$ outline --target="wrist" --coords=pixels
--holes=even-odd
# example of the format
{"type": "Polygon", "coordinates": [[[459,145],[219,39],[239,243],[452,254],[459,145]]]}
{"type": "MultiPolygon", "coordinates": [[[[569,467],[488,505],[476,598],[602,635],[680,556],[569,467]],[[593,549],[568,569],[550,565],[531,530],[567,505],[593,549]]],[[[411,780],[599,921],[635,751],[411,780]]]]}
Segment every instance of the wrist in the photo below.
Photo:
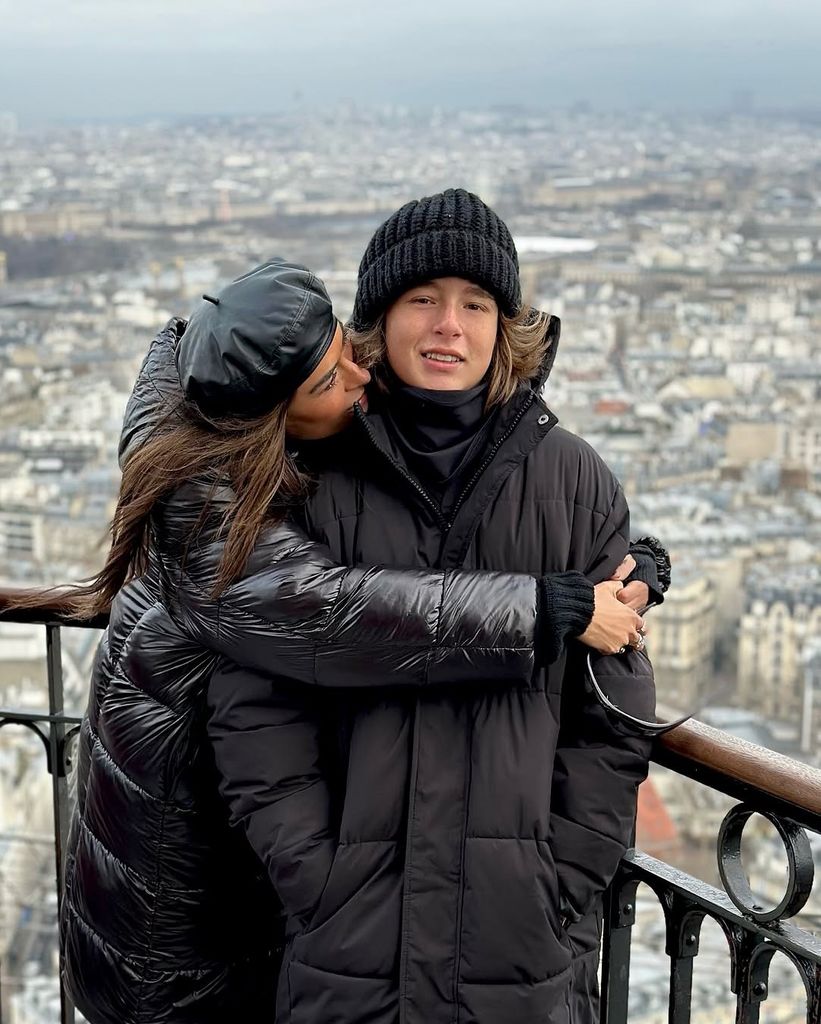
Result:
{"type": "Polygon", "coordinates": [[[540,639],[539,660],[542,665],[550,664],[560,656],[568,640],[584,633],[591,621],[595,605],[595,594],[593,585],[581,572],[572,572],[548,574],[539,580],[539,610],[538,633],[540,639]]]}

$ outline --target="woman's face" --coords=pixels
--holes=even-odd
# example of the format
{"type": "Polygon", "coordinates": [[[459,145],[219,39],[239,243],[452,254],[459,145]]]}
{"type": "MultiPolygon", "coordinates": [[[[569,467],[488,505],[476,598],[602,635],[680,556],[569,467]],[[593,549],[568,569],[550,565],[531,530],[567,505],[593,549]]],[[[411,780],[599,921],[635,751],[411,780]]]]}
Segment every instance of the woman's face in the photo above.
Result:
{"type": "Polygon", "coordinates": [[[354,405],[359,402],[363,409],[368,408],[364,390],[370,379],[369,371],[360,368],[354,361],[350,342],[344,340],[341,326],[337,325],[336,333],[327,352],[313,373],[297,390],[289,403],[286,420],[286,430],[289,435],[302,439],[319,439],[331,436],[343,430],[352,418],[354,405]]]}
{"type": "Polygon", "coordinates": [[[388,310],[385,323],[387,357],[393,371],[406,385],[437,390],[465,390],[478,384],[486,374],[492,358],[498,330],[498,308],[495,299],[477,284],[458,277],[443,277],[424,283],[405,292],[388,310]]]}

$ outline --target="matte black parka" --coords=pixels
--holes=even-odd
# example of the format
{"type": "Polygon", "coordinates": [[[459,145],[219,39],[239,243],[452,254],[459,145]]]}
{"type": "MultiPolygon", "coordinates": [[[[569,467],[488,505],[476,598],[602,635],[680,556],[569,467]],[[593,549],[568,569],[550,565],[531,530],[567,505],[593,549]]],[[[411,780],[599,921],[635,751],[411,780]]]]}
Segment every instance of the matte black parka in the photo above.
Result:
{"type": "MultiPolygon", "coordinates": [[[[211,688],[212,735],[233,821],[242,823],[282,896],[290,920],[277,1004],[278,1024],[583,1024],[596,1018],[597,905],[631,837],[638,783],[646,776],[649,742],[622,734],[587,693],[579,649],[534,672],[513,648],[508,685],[501,686],[497,668],[476,658],[469,689],[457,673],[434,689],[404,690],[386,665],[382,689],[326,695],[317,720],[319,757],[329,789],[320,800],[301,774],[266,756],[285,740],[269,681],[260,676],[255,689],[244,669],[225,664],[219,686],[211,688]],[[315,851],[322,848],[325,870],[317,875],[315,851]]],[[[589,445],[561,428],[540,397],[558,343],[558,321],[552,320],[542,373],[500,410],[484,457],[447,520],[404,464],[376,404],[320,474],[318,489],[305,509],[305,529],[342,563],[543,574],[579,570],[595,581],[608,579],[628,551],[628,510],[619,484],[589,445]]],[[[633,713],[652,714],[652,672],[644,654],[602,660],[600,674],[621,675],[634,694],[633,713]]]]}

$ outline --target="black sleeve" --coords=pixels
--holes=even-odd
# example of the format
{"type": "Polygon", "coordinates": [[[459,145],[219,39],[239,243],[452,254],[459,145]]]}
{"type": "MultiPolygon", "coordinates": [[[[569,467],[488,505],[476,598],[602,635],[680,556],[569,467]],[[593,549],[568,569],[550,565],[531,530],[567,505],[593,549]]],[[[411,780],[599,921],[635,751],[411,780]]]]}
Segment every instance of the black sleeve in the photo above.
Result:
{"type": "Polygon", "coordinates": [[[636,566],[632,573],[625,579],[625,585],[635,581],[647,583],[648,588],[648,604],[659,604],[663,602],[664,598],[659,586],[655,560],[649,550],[642,545],[631,544],[629,552],[636,561],[636,566]]]}
{"type": "MultiPolygon", "coordinates": [[[[563,683],[560,732],[554,767],[549,841],[557,868],[564,911],[571,917],[584,916],[611,880],[632,836],[638,785],[647,775],[651,741],[624,733],[591,695],[585,684],[586,649],[577,644],[569,656],[563,683]]],[[[595,583],[607,579],[624,558],[628,547],[629,513],[620,487],[616,492],[608,518],[601,529],[588,571],[595,583]]],[[[626,686],[633,685],[645,703],[648,691],[652,692],[652,670],[646,656],[614,664],[614,671],[627,671],[626,686]]],[[[645,709],[633,707],[641,715],[645,709]]]]}
{"type": "Polygon", "coordinates": [[[648,604],[661,605],[664,600],[664,595],[670,584],[670,560],[666,550],[657,541],[658,547],[654,548],[648,542],[655,538],[642,538],[631,543],[629,551],[636,561],[636,569],[625,579],[625,584],[634,581],[639,581],[647,584],[649,592],[648,604]]]}
{"type": "Polygon", "coordinates": [[[288,916],[307,923],[329,873],[337,841],[333,833],[329,784],[319,756],[327,741],[320,735],[323,724],[321,693],[279,686],[271,677],[254,673],[222,659],[211,678],[207,692],[208,718],[207,730],[220,779],[220,791],[228,806],[231,824],[244,830],[250,845],[264,865],[288,916]]]}
{"type": "Polygon", "coordinates": [[[169,610],[182,628],[201,644],[249,670],[278,675],[296,683],[331,687],[459,685],[471,686],[475,678],[498,681],[529,679],[533,673],[537,610],[537,579],[523,574],[347,567],[333,563],[326,549],[308,539],[294,526],[285,522],[268,530],[254,551],[245,575],[215,601],[209,591],[221,550],[218,544],[197,548],[182,567],[165,564],[169,610]]]}

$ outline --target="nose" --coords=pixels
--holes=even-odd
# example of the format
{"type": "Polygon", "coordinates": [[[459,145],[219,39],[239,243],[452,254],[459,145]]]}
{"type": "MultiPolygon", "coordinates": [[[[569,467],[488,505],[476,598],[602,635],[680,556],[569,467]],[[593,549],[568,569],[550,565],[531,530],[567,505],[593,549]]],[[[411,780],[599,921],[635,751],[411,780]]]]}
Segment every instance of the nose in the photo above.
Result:
{"type": "Polygon", "coordinates": [[[357,364],[350,353],[344,353],[340,361],[340,365],[344,373],[346,390],[353,390],[366,385],[371,381],[371,373],[357,364]]]}
{"type": "Polygon", "coordinates": [[[440,316],[434,327],[434,332],[445,337],[454,337],[458,336],[462,333],[460,320],[458,316],[458,308],[456,304],[446,303],[440,307],[440,316]]]}

